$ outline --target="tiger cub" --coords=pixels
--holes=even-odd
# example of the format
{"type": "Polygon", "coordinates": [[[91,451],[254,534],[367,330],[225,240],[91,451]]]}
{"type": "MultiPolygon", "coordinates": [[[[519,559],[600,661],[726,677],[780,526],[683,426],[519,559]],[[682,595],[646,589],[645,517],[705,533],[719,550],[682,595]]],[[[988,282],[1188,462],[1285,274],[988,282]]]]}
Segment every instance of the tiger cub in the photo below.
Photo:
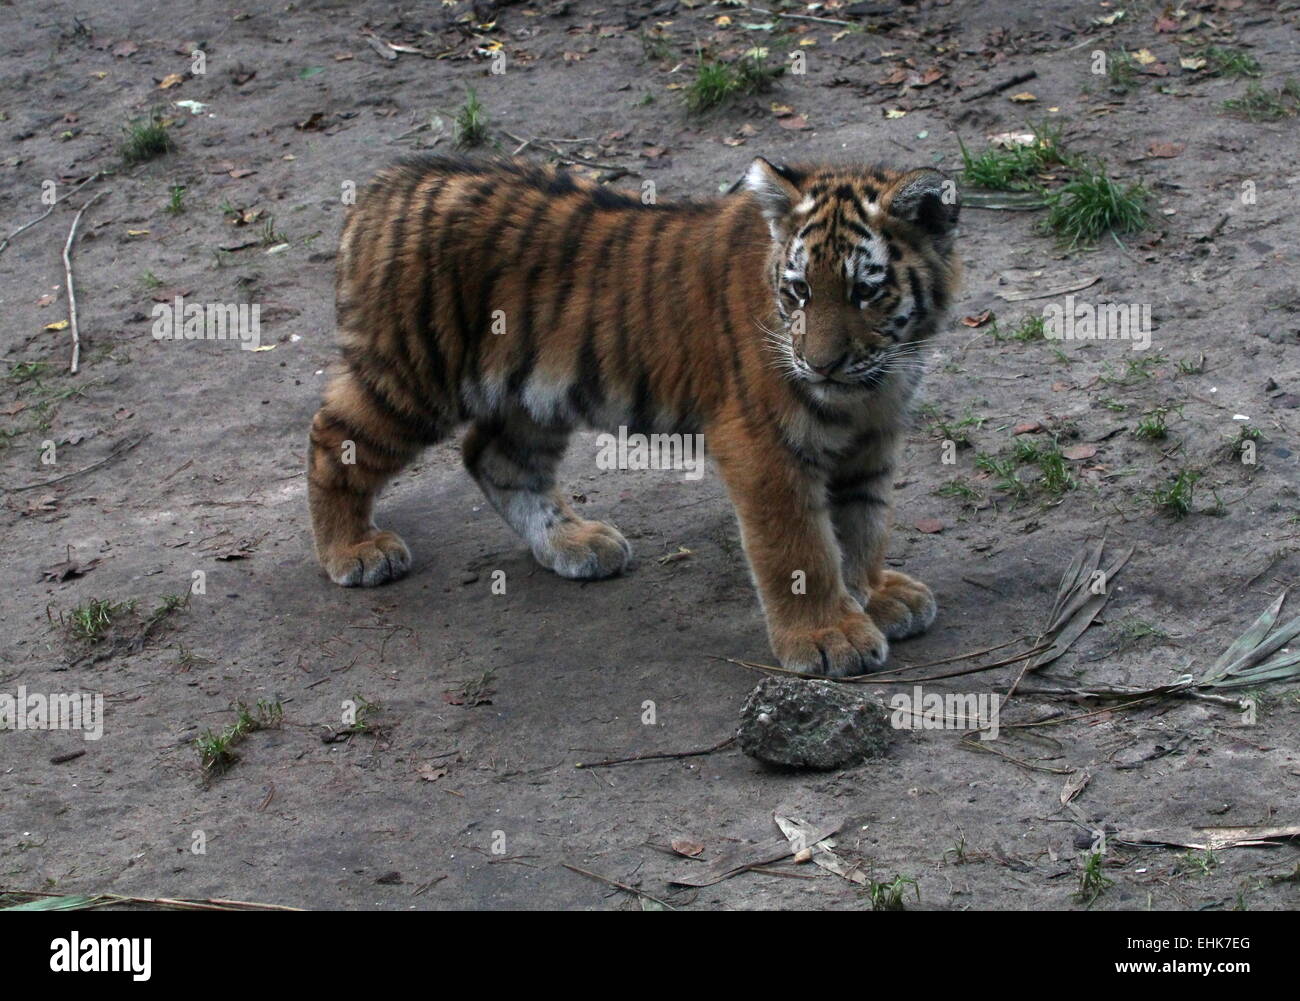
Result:
{"type": "Polygon", "coordinates": [[[884,566],[896,445],[922,369],[921,348],[937,329],[958,285],[960,267],[953,247],[959,208],[953,184],[931,169],[897,172],[879,167],[779,166],[758,158],[728,195],[707,201],[652,206],[557,170],[516,161],[473,162],[435,157],[405,161],[378,173],[345,222],[337,259],[337,320],[342,359],[311,425],[308,465],[309,502],[319,560],[340,586],[374,586],[406,574],[412,558],[403,540],[371,520],[376,493],[421,450],[468,421],[463,462],[499,514],[526,540],[538,562],[566,578],[597,579],[621,573],[631,559],[630,545],[613,526],[576,515],[554,477],[574,426],[625,427],[629,433],[701,433],[733,502],[774,651],[786,669],[842,677],[878,668],[887,660],[888,640],[922,633],[936,617],[936,602],[925,584],[884,566]]]}

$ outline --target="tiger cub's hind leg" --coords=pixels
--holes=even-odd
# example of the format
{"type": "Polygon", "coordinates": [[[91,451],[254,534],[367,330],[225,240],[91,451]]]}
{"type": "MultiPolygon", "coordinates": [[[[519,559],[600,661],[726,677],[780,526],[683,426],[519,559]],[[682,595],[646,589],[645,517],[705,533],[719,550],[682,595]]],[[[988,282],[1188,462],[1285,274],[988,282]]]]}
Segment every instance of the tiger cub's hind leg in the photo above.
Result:
{"type": "Polygon", "coordinates": [[[332,581],[343,586],[375,586],[404,576],[411,566],[410,550],[398,535],[378,528],[372,520],[373,503],[380,489],[409,462],[422,447],[442,437],[433,418],[407,414],[386,397],[383,385],[369,385],[350,370],[336,377],[326,389],[325,401],[312,421],[308,459],[308,495],[318,559],[332,581]]]}
{"type": "Polygon", "coordinates": [[[538,563],[570,579],[599,579],[619,574],[631,558],[631,547],[619,531],[606,523],[578,518],[555,486],[555,472],[563,456],[571,430],[544,426],[519,413],[506,420],[480,421],[471,426],[463,446],[464,463],[494,508],[529,545],[538,563]]]}

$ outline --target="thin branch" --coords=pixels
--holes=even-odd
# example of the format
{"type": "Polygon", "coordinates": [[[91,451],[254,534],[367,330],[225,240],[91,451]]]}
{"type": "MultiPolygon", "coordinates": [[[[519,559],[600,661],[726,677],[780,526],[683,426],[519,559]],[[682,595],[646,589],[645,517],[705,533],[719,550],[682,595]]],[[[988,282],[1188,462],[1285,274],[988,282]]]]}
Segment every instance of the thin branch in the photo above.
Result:
{"type": "Polygon", "coordinates": [[[17,492],[49,486],[86,473],[117,459],[133,449],[149,436],[150,432],[146,432],[135,439],[115,447],[107,456],[78,470],[50,479],[30,484],[2,488],[12,492],[17,492]]]}
{"type": "Polygon", "coordinates": [[[0,242],[0,254],[6,249],[12,240],[26,230],[36,225],[50,215],[54,209],[60,202],[74,194],[84,186],[102,176],[102,172],[96,172],[54,200],[43,214],[16,229],[0,242]]]}
{"type": "Polygon", "coordinates": [[[93,196],[83,205],[74,218],[63,252],[69,309],[69,318],[73,348],[69,373],[73,375],[78,374],[80,349],[80,344],[71,258],[71,251],[81,217],[91,205],[107,192],[101,191],[93,196]]]}
{"type": "Polygon", "coordinates": [[[846,27],[862,27],[859,23],[855,22],[803,14],[794,14],[767,10],[746,5],[745,9],[757,14],[784,19],[800,20],[846,27]]]}
{"type": "Polygon", "coordinates": [[[737,738],[733,735],[711,747],[681,752],[652,753],[588,763],[577,762],[574,768],[587,769],[610,766],[620,764],[653,760],[676,759],[707,755],[723,749],[733,743],[737,738]]]}
{"type": "Polygon", "coordinates": [[[567,863],[562,863],[564,868],[610,886],[656,903],[668,910],[677,910],[666,902],[654,896],[629,885],[580,868],[567,863]]]}

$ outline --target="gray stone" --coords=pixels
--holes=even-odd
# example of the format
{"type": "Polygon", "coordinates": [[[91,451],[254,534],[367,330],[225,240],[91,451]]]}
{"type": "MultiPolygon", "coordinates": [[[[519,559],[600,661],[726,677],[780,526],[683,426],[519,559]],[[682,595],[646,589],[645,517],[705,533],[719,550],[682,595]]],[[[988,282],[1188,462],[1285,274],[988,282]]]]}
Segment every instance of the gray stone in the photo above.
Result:
{"type": "Polygon", "coordinates": [[[891,731],[886,712],[879,706],[856,697],[852,689],[841,684],[793,678],[767,677],[750,693],[742,710],[738,741],[744,753],[762,762],[784,767],[826,770],[854,765],[865,759],[882,755],[888,747],[891,731]]]}

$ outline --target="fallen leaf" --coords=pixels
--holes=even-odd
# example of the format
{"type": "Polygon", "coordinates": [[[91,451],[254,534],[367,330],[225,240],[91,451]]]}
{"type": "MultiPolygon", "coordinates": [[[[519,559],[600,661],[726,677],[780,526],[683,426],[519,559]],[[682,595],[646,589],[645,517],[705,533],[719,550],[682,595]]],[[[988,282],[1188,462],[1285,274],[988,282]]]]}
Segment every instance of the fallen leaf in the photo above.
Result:
{"type": "Polygon", "coordinates": [[[42,577],[45,582],[58,583],[83,576],[102,562],[98,559],[94,559],[85,564],[70,559],[42,571],[42,577]]]}
{"type": "Polygon", "coordinates": [[[1028,91],[1024,91],[1010,96],[1009,100],[1015,103],[1032,103],[1037,101],[1038,99],[1035,95],[1028,91]]]}
{"type": "Polygon", "coordinates": [[[676,839],[671,842],[671,846],[674,851],[683,856],[693,858],[697,858],[704,852],[705,848],[703,844],[692,841],[681,839],[676,839]]]}
{"type": "Polygon", "coordinates": [[[446,776],[449,772],[448,767],[436,767],[430,763],[426,763],[421,765],[418,771],[419,777],[424,781],[432,782],[446,776]]]}
{"type": "Polygon", "coordinates": [[[1064,458],[1073,461],[1081,461],[1092,457],[1096,455],[1098,450],[1095,445],[1087,444],[1081,444],[1062,449],[1061,453],[1064,458]]]}
{"type": "Polygon", "coordinates": [[[1168,142],[1153,142],[1148,145],[1147,150],[1149,156],[1156,158],[1172,158],[1181,154],[1185,148],[1183,144],[1168,142]]]}
{"type": "Polygon", "coordinates": [[[1156,63],[1159,59],[1148,49],[1144,48],[1131,53],[1134,60],[1144,66],[1156,63]]]}
{"type": "Polygon", "coordinates": [[[806,130],[812,128],[802,115],[795,115],[788,117],[783,117],[778,119],[778,124],[782,127],[789,130],[806,130]]]}
{"type": "Polygon", "coordinates": [[[981,313],[976,315],[963,317],[961,321],[964,325],[973,328],[981,327],[991,319],[993,314],[991,310],[986,310],[981,313]]]}
{"type": "Polygon", "coordinates": [[[926,534],[935,534],[940,533],[944,530],[944,525],[939,519],[933,518],[922,518],[914,522],[914,527],[919,531],[926,534]]]}
{"type": "Polygon", "coordinates": [[[1091,776],[1087,769],[1075,772],[1067,779],[1060,793],[1060,803],[1064,806],[1073,800],[1089,783],[1091,776]]]}
{"type": "Polygon", "coordinates": [[[177,73],[167,74],[158,85],[158,89],[169,89],[180,84],[184,81],[184,75],[177,73]]]}
{"type": "Polygon", "coordinates": [[[1013,436],[1039,432],[1043,430],[1043,426],[1038,422],[1025,422],[1015,426],[1013,430],[1013,436]]]}
{"type": "Polygon", "coordinates": [[[43,330],[53,332],[61,331],[67,329],[69,326],[69,320],[61,320],[45,325],[43,330]]]}

